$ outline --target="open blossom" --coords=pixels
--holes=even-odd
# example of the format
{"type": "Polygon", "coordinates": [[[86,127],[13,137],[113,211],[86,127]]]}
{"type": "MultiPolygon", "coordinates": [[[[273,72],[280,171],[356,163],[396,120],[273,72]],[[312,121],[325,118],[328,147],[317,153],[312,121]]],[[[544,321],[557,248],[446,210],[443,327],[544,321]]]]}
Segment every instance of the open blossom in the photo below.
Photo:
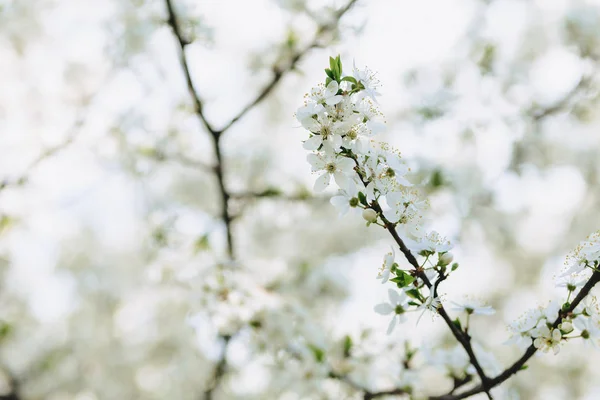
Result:
{"type": "Polygon", "coordinates": [[[580,315],[573,320],[573,326],[581,332],[580,334],[585,341],[585,343],[591,344],[594,347],[599,347],[600,341],[600,321],[597,317],[593,316],[586,316],[580,315]]]}
{"type": "Polygon", "coordinates": [[[542,325],[533,332],[534,336],[537,336],[533,343],[536,348],[545,352],[552,350],[554,354],[558,354],[560,350],[560,344],[562,337],[562,335],[559,329],[553,329],[549,328],[546,324],[542,322],[542,325]]]}
{"type": "Polygon", "coordinates": [[[417,321],[417,324],[427,310],[436,313],[441,304],[439,297],[434,297],[430,295],[430,296],[426,298],[424,302],[418,307],[417,306],[417,310],[422,310],[422,312],[417,321]]]}
{"type": "Polygon", "coordinates": [[[426,252],[430,254],[447,252],[453,248],[453,246],[450,241],[443,237],[436,231],[433,231],[428,234],[424,236],[418,241],[410,241],[408,245],[414,251],[418,253],[426,252]]]}
{"type": "Polygon", "coordinates": [[[458,303],[452,302],[455,306],[453,310],[466,312],[467,314],[484,315],[491,315],[495,314],[495,310],[489,305],[484,305],[481,301],[474,299],[465,299],[462,303],[458,303]]]}
{"type": "Polygon", "coordinates": [[[377,91],[379,85],[379,81],[376,76],[376,74],[367,68],[362,69],[358,69],[354,63],[353,68],[353,75],[356,80],[361,83],[364,88],[364,94],[369,97],[376,101],[376,97],[380,95],[377,91]]]}
{"type": "Polygon", "coordinates": [[[539,308],[527,311],[519,320],[512,322],[509,326],[509,328],[512,332],[512,336],[504,344],[516,344],[519,348],[524,349],[530,346],[532,341],[531,330],[535,328],[542,317],[542,313],[539,308]]]}
{"type": "Polygon", "coordinates": [[[311,165],[313,172],[323,171],[321,175],[317,179],[314,186],[314,191],[321,192],[329,186],[332,175],[339,187],[343,189],[348,189],[354,177],[354,162],[350,159],[345,157],[333,155],[325,153],[312,153],[307,156],[307,159],[311,165]]]}
{"type": "Polygon", "coordinates": [[[336,105],[343,100],[343,96],[338,94],[339,86],[337,81],[331,81],[324,89],[318,88],[313,89],[311,94],[311,98],[315,103],[320,104],[326,104],[330,106],[336,105]]]}
{"type": "Polygon", "coordinates": [[[572,253],[567,256],[566,264],[567,268],[562,276],[566,276],[572,274],[576,274],[581,272],[588,266],[592,267],[597,266],[600,261],[600,230],[588,236],[586,240],[581,242],[574,250],[572,253]]]}
{"type": "Polygon", "coordinates": [[[339,211],[339,215],[342,216],[346,214],[351,208],[359,209],[357,207],[359,203],[357,196],[358,191],[354,185],[349,185],[349,187],[345,190],[340,189],[337,195],[332,197],[329,202],[339,211]]]}
{"type": "Polygon", "coordinates": [[[374,310],[379,314],[384,315],[394,314],[388,326],[387,333],[390,334],[394,329],[397,323],[398,322],[405,322],[405,312],[407,311],[409,299],[405,292],[400,292],[400,294],[396,291],[392,289],[388,289],[389,303],[381,303],[375,306],[374,310]]]}

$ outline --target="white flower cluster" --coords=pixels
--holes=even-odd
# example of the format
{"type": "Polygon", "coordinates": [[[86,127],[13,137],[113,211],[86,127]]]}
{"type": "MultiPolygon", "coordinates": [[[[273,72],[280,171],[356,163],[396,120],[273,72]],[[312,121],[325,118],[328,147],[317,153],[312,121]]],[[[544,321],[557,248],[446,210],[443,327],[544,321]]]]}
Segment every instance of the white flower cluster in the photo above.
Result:
{"type": "MultiPolygon", "coordinates": [[[[330,59],[330,68],[325,70],[327,75],[325,84],[312,89],[305,97],[305,103],[296,113],[297,119],[310,133],[303,147],[311,152],[307,157],[313,172],[318,174],[314,187],[317,192],[323,191],[334,181],[340,191],[330,202],[344,215],[351,209],[361,210],[367,225],[376,224],[395,231],[402,236],[409,249],[424,258],[422,269],[429,282],[433,282],[438,276],[454,270],[457,265],[447,268],[453,259],[450,242],[436,232],[426,233],[424,213],[428,207],[428,202],[420,197],[418,192],[406,177],[410,170],[400,157],[400,153],[385,143],[374,141],[373,137],[384,129],[383,117],[376,105],[377,87],[379,83],[374,73],[367,69],[361,70],[354,66],[352,76],[343,76],[341,62],[339,57],[330,59]]],[[[402,321],[406,311],[429,310],[434,312],[440,307],[440,300],[434,297],[432,291],[427,294],[420,293],[426,284],[412,264],[412,271],[403,271],[396,262],[394,248],[391,253],[386,254],[377,278],[385,283],[389,280],[395,283],[402,292],[389,291],[390,303],[379,304],[376,308],[377,313],[393,316],[388,329],[389,334],[398,321],[402,321]]]]}
{"type": "Polygon", "coordinates": [[[513,334],[507,342],[516,344],[523,349],[533,344],[537,349],[547,352],[551,350],[556,354],[560,351],[561,344],[570,339],[579,338],[585,339],[585,343],[596,347],[600,346],[600,311],[596,298],[590,295],[586,296],[572,311],[570,302],[578,290],[583,286],[593,272],[598,270],[600,259],[600,231],[592,234],[584,241],[579,244],[566,258],[566,270],[561,276],[562,280],[556,286],[566,288],[568,292],[567,300],[563,303],[555,301],[551,302],[547,306],[527,311],[520,319],[509,326],[513,334]]]}

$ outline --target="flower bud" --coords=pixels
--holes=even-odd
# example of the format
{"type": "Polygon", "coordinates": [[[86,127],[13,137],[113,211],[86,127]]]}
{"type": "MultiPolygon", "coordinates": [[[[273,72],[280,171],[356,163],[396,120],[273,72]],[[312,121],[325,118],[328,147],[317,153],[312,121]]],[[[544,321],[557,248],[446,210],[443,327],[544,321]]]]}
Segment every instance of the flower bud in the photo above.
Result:
{"type": "Polygon", "coordinates": [[[573,331],[573,327],[571,323],[567,321],[560,323],[559,329],[567,334],[573,331]]]}
{"type": "Polygon", "coordinates": [[[362,213],[362,217],[368,222],[372,223],[377,221],[377,219],[378,215],[376,211],[372,209],[364,209],[362,213]]]}
{"type": "Polygon", "coordinates": [[[440,255],[439,257],[438,264],[442,266],[448,265],[449,264],[453,261],[453,257],[452,253],[448,252],[445,253],[440,255]]]}

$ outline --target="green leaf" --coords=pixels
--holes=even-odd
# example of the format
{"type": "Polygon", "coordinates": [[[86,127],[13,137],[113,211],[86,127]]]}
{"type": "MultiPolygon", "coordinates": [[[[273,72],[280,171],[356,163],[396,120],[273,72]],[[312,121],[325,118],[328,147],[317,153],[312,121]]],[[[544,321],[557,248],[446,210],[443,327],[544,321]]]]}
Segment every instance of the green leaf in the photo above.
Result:
{"type": "Polygon", "coordinates": [[[453,263],[451,267],[451,271],[455,271],[459,266],[459,264],[455,262],[456,263],[453,263]]]}
{"type": "Polygon", "coordinates": [[[1,340],[7,337],[12,331],[12,326],[6,322],[4,321],[0,321],[0,340],[1,340]]]}
{"type": "Polygon", "coordinates": [[[342,71],[342,67],[341,58],[339,54],[338,55],[336,59],[337,65],[337,69],[339,73],[340,78],[341,77],[342,71]]]}
{"type": "Polygon", "coordinates": [[[324,350],[323,350],[318,347],[313,345],[309,345],[308,347],[310,348],[313,353],[314,356],[316,361],[320,363],[322,363],[325,359],[325,354],[324,350]]]}
{"type": "Polygon", "coordinates": [[[351,350],[353,345],[352,338],[348,335],[347,334],[344,338],[343,347],[343,354],[345,358],[351,357],[350,356],[351,350]]]}
{"type": "Polygon", "coordinates": [[[335,72],[337,68],[337,63],[335,59],[331,57],[330,56],[329,61],[331,71],[335,73],[335,72]]]}
{"type": "Polygon", "coordinates": [[[398,288],[403,288],[408,286],[415,281],[415,278],[406,272],[402,270],[398,270],[396,271],[397,275],[395,278],[389,280],[396,283],[398,288]]]}
{"type": "Polygon", "coordinates": [[[430,183],[433,188],[438,188],[444,185],[445,183],[443,175],[441,170],[437,169],[432,173],[430,183]]]}
{"type": "Polygon", "coordinates": [[[326,80],[325,86],[327,86],[334,80],[330,77],[327,77],[326,80]]]}
{"type": "Polygon", "coordinates": [[[350,82],[354,84],[358,83],[357,82],[355,78],[351,76],[347,76],[343,78],[342,77],[341,81],[346,81],[350,82]]]}
{"type": "Polygon", "coordinates": [[[519,371],[528,369],[528,366],[526,365],[524,365],[520,367],[519,370],[519,371]]]}
{"type": "Polygon", "coordinates": [[[325,69],[325,71],[328,77],[332,79],[332,80],[335,79],[335,76],[332,70],[330,69],[325,69]]]}
{"type": "Polygon", "coordinates": [[[414,299],[420,299],[421,297],[420,292],[416,288],[414,289],[406,290],[405,293],[410,297],[414,299]]]}
{"type": "Polygon", "coordinates": [[[365,194],[361,192],[358,193],[358,198],[361,204],[365,206],[369,205],[368,204],[365,194]]]}
{"type": "Polygon", "coordinates": [[[210,244],[208,234],[205,234],[197,239],[194,244],[194,252],[197,253],[202,251],[206,251],[210,249],[210,244]]]}

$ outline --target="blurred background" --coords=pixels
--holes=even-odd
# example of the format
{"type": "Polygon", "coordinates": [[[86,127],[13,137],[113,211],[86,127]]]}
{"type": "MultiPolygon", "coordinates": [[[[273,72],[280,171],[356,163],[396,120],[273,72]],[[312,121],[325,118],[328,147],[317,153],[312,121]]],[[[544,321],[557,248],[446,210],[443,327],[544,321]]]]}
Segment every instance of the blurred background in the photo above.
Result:
{"type": "MultiPolygon", "coordinates": [[[[387,299],[387,288],[375,278],[392,240],[354,214],[340,218],[328,201],[331,194],[313,195],[313,180],[301,142],[307,135],[293,117],[309,89],[324,80],[328,57],[340,54],[347,74],[354,63],[376,70],[382,85],[379,101],[389,129],[380,138],[398,147],[431,204],[431,226],[456,243],[454,254],[461,267],[441,289],[447,302],[471,295],[491,303],[499,312],[472,322],[472,336],[505,367],[520,355],[518,348],[502,344],[510,336],[505,327],[527,310],[563,294],[554,284],[567,252],[600,226],[599,97],[600,1],[568,0],[323,1],[299,0],[0,0],[0,400],[200,399],[362,399],[362,392],[305,361],[304,351],[327,355],[338,371],[347,371],[365,386],[382,389],[409,380],[420,394],[442,394],[452,386],[443,372],[426,372],[427,381],[420,383],[402,367],[406,340],[413,347],[452,347],[452,340],[441,320],[414,315],[387,337],[388,319],[375,313],[372,306],[387,299]]],[[[524,371],[497,390],[497,398],[544,399],[600,399],[599,353],[572,342],[556,356],[535,357],[524,371]]]]}

